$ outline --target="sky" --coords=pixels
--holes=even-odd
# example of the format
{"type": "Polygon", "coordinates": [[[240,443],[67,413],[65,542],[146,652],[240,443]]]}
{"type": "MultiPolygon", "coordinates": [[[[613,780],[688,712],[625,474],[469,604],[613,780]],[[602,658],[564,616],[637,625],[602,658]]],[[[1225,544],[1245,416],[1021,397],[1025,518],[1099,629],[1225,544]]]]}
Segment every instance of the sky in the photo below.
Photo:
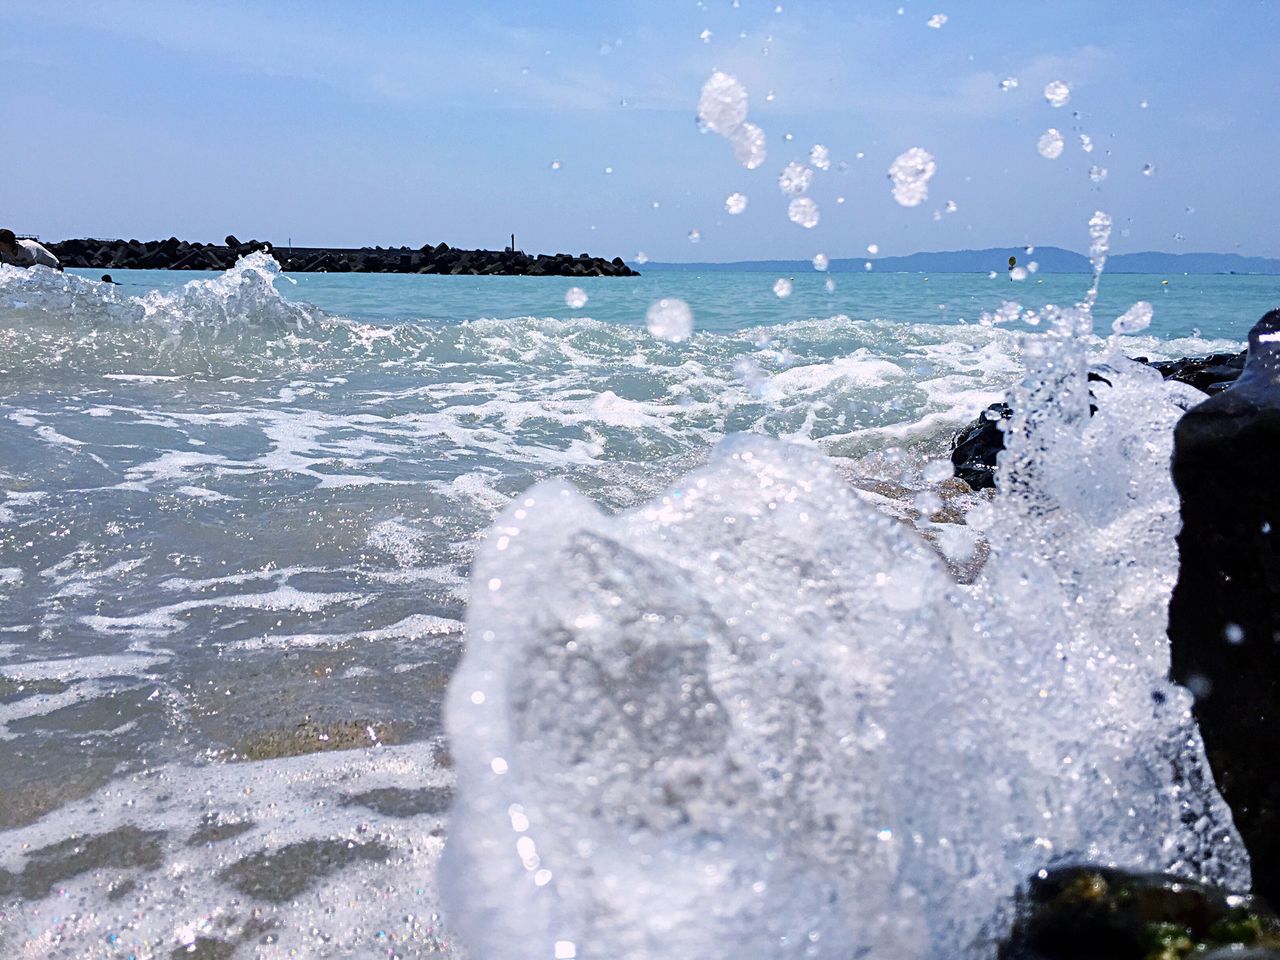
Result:
{"type": "Polygon", "coordinates": [[[0,2],[0,67],[8,77],[0,104],[0,144],[8,162],[0,181],[0,224],[50,240],[81,236],[220,241],[227,234],[304,246],[421,245],[502,248],[513,231],[520,249],[681,261],[864,256],[872,244],[883,254],[1027,244],[1087,248],[1087,220],[1098,208],[1113,215],[1115,251],[1214,251],[1280,257],[1280,178],[1274,45],[1280,33],[1280,0],[1022,0],[767,0],[388,0],[365,4],[319,0],[173,2],[169,0],[0,2]],[[767,160],[751,171],[736,163],[730,143],[696,123],[700,89],[715,70],[735,76],[749,93],[749,116],[767,135],[767,160]],[[790,160],[805,163],[814,144],[827,147],[832,161],[809,189],[821,218],[811,230],[790,222],[777,175],[790,160]],[[937,158],[926,201],[912,208],[895,203],[887,173],[895,157],[916,146],[937,158]],[[1045,160],[1036,143],[1051,126],[1065,137],[1062,156],[1045,160]],[[1070,102],[1055,109],[1042,93],[1051,80],[1069,85],[1070,102]],[[731,192],[749,198],[741,215],[725,211],[731,192]]]}

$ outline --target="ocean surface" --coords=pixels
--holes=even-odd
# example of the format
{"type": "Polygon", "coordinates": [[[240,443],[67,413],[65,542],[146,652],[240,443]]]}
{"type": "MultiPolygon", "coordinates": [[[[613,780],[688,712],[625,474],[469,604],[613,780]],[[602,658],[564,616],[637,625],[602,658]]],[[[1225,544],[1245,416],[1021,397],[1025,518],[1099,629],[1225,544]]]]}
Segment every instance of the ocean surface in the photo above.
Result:
{"type": "MultiPolygon", "coordinates": [[[[783,299],[769,274],[653,272],[634,279],[493,278],[371,275],[279,275],[260,257],[224,275],[115,270],[115,287],[96,282],[97,272],[0,271],[0,955],[28,957],[259,956],[410,956],[455,952],[440,918],[435,866],[445,839],[453,777],[442,717],[446,687],[465,647],[470,565],[485,530],[532,484],[560,477],[609,512],[640,505],[707,461],[714,444],[733,433],[762,434],[826,456],[864,501],[920,531],[962,582],[982,560],[982,536],[963,521],[987,500],[945,479],[950,436],[1022,376],[1022,336],[1037,331],[1039,309],[1084,298],[1089,277],[890,274],[798,274],[783,299]],[[660,298],[685,300],[695,320],[687,342],[660,341],[645,329],[645,311],[660,298]],[[565,299],[575,286],[587,299],[575,309],[565,299]]],[[[1103,275],[1090,349],[1104,350],[1110,322],[1141,300],[1153,304],[1152,326],[1118,342],[1127,355],[1166,358],[1241,349],[1247,328],[1277,301],[1277,277],[1103,275]]]]}

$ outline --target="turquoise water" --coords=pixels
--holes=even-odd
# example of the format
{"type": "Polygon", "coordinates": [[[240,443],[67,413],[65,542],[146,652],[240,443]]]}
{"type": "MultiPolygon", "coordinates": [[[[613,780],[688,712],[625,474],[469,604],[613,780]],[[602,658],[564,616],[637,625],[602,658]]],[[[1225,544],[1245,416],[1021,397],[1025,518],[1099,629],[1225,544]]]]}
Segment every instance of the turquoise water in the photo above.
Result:
{"type": "MultiPolygon", "coordinates": [[[[705,461],[714,443],[736,431],[780,438],[833,457],[842,476],[887,512],[919,528],[949,560],[973,551],[973,533],[922,521],[917,497],[943,498],[960,517],[981,500],[941,484],[937,466],[954,431],[1020,378],[1023,323],[980,323],[1009,299],[1031,309],[1081,300],[1089,278],[1063,274],[1014,282],[971,275],[865,274],[797,274],[790,298],[773,295],[773,274],[653,272],[636,279],[489,278],[365,275],[281,275],[262,257],[225,274],[115,271],[118,287],[94,282],[99,272],[0,271],[0,844],[12,852],[0,870],[20,870],[23,849],[130,825],[155,832],[150,854],[123,870],[139,886],[107,902],[96,874],[68,878],[72,913],[53,891],[30,888],[8,909],[0,872],[0,930],[36,957],[59,935],[80,944],[102,943],[109,917],[129,913],[133,937],[173,943],[176,910],[194,925],[248,900],[305,941],[317,914],[290,896],[208,880],[218,870],[279,846],[376,836],[395,864],[382,871],[358,857],[317,882],[335,899],[364,904],[360,929],[397,929],[406,941],[442,949],[430,879],[442,841],[439,805],[350,799],[390,788],[448,790],[441,722],[444,689],[464,646],[470,563],[484,530],[533,483],[563,477],[609,510],[638,505],[705,461]],[[652,302],[673,296],[689,303],[696,326],[687,343],[656,340],[643,325],[652,302]],[[238,825],[226,842],[187,843],[211,816],[238,825]],[[337,754],[309,752],[368,742],[375,749],[337,754]],[[190,884],[175,905],[168,870],[190,884]],[[579,310],[564,301],[573,285],[589,297],[579,310]]],[[[1101,331],[1139,299],[1154,304],[1152,328],[1120,342],[1129,355],[1172,357],[1238,349],[1249,326],[1280,299],[1278,278],[1104,276],[1096,312],[1101,331]]]]}
{"type": "MultiPolygon", "coordinates": [[[[678,297],[693,306],[697,330],[722,333],[834,315],[908,323],[971,323],[1009,299],[1036,310],[1048,303],[1070,304],[1084,296],[1090,278],[1077,274],[1040,275],[1018,282],[976,274],[834,274],[835,290],[825,290],[826,274],[815,271],[791,275],[795,291],[785,300],[773,295],[774,274],[758,272],[693,274],[680,271],[652,270],[638,278],[447,277],[406,275],[290,274],[279,286],[284,296],[314,304],[331,313],[364,320],[413,319],[446,323],[469,319],[519,317],[588,317],[609,323],[641,326],[646,308],[659,297],[678,297]],[[564,292],[577,285],[590,297],[583,309],[569,311],[565,305],[564,292]]],[[[1116,317],[1136,301],[1149,300],[1155,308],[1152,332],[1163,338],[1191,336],[1241,340],[1251,323],[1280,301],[1280,278],[1263,276],[1114,274],[1103,276],[1096,316],[1105,320],[1116,317]]],[[[184,271],[117,271],[114,276],[130,294],[152,289],[171,290],[209,274],[184,271]]],[[[79,270],[71,272],[95,279],[101,271],[79,270]]]]}

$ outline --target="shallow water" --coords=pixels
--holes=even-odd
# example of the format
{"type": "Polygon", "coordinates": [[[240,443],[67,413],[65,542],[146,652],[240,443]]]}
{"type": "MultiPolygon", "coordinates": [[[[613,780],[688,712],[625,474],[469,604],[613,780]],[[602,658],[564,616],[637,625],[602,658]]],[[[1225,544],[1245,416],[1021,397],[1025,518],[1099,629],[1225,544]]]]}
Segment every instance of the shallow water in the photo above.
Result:
{"type": "MultiPolygon", "coordinates": [[[[1011,297],[1031,308],[1080,298],[1084,277],[1050,275],[1022,284],[965,275],[837,275],[833,293],[819,274],[796,276],[791,298],[772,295],[773,275],[654,273],[632,280],[303,275],[281,278],[259,260],[223,276],[117,271],[114,289],[73,276],[0,271],[0,831],[0,943],[17,956],[161,956],[205,937],[265,955],[448,951],[437,918],[433,874],[452,777],[442,736],[443,693],[463,648],[469,569],[479,536],[522,490],[547,478],[564,478],[609,509],[637,506],[704,461],[719,438],[745,430],[825,451],[868,502],[924,531],[959,573],[981,552],[964,513],[983,500],[946,485],[928,463],[944,456],[949,435],[1020,376],[1019,331],[978,321],[1011,297]],[[648,303],[672,295],[690,303],[697,327],[689,343],[658,342],[642,328],[648,303]],[[942,497],[950,514],[912,509],[920,490],[942,497]],[[563,300],[574,284],[590,297],[578,311],[563,300]],[[107,838],[60,848],[72,834],[107,838]]],[[[1239,348],[1245,329],[1274,299],[1275,278],[1118,276],[1106,278],[1097,314],[1105,322],[1142,298],[1156,306],[1152,329],[1121,344],[1130,355],[1172,357],[1239,348]]]]}

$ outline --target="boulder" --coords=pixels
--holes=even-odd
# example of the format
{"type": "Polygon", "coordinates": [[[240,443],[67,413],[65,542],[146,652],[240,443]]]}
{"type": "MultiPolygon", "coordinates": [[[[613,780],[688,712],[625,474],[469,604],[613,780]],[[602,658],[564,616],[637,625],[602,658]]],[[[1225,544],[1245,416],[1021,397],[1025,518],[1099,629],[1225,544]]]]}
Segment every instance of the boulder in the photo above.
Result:
{"type": "MultiPolygon", "coordinates": [[[[1004,449],[1004,435],[1002,423],[1012,415],[1012,410],[1003,402],[992,405],[982,414],[953,437],[951,452],[954,475],[964,480],[974,490],[994,487],[998,453],[1004,449]]],[[[1158,370],[1165,379],[1186,383],[1211,395],[1222,392],[1232,385],[1244,367],[1245,355],[1244,351],[1239,354],[1216,354],[1205,357],[1153,362],[1144,357],[1131,358],[1138,362],[1147,364],[1158,370]]],[[[1102,379],[1098,374],[1090,372],[1089,379],[1095,381],[1102,379]]]]}
{"type": "Polygon", "coordinates": [[[1173,677],[1197,694],[1194,710],[1217,785],[1228,805],[1252,859],[1255,889],[1273,902],[1280,898],[1280,779],[1269,765],[1280,753],[1280,309],[1266,314],[1250,332],[1247,363],[1235,384],[1186,412],[1176,428],[1172,470],[1181,501],[1182,528],[1178,538],[1180,569],[1168,612],[1173,677]]]}
{"type": "Polygon", "coordinates": [[[951,456],[955,476],[963,480],[974,490],[995,487],[995,469],[999,452],[1004,449],[1004,435],[1001,423],[1012,416],[1012,409],[1007,403],[999,402],[990,405],[980,416],[964,428],[953,438],[951,456]]]}
{"type": "Polygon", "coordinates": [[[1020,899],[1013,929],[998,951],[998,960],[1179,960],[1185,957],[1206,957],[1206,951],[1224,951],[1223,957],[1280,957],[1280,923],[1267,905],[1256,899],[1168,875],[1139,873],[1086,865],[1052,867],[1034,876],[1020,899]]]}

